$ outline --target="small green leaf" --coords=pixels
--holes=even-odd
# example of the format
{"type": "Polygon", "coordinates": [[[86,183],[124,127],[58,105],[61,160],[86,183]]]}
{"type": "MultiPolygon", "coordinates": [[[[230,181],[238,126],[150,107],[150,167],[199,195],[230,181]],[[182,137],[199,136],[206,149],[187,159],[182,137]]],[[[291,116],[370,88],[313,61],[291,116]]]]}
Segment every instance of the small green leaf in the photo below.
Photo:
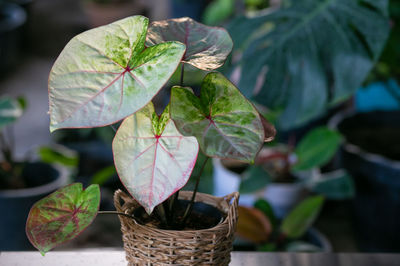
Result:
{"type": "Polygon", "coordinates": [[[38,153],[40,157],[41,161],[51,164],[56,163],[69,167],[77,167],[79,163],[79,159],[78,154],[66,148],[61,146],[52,147],[48,147],[42,146],[44,147],[40,147],[38,153]]]}
{"type": "Polygon", "coordinates": [[[116,170],[114,166],[115,165],[111,165],[102,169],[94,174],[90,182],[91,184],[95,184],[102,185],[115,175],[117,174],[116,170]]]}
{"type": "Polygon", "coordinates": [[[195,138],[182,136],[176,128],[173,122],[169,117],[169,108],[167,107],[159,119],[155,112],[153,104],[149,103],[146,107],[123,121],[116,134],[112,144],[114,157],[115,166],[121,180],[131,195],[144,207],[148,214],[151,214],[154,207],[161,203],[171,195],[186,184],[195,165],[199,147],[195,138]]]}
{"type": "Polygon", "coordinates": [[[233,14],[235,1],[233,0],[215,0],[208,5],[204,11],[203,18],[204,23],[208,25],[217,25],[223,22],[227,19],[233,14]]]}
{"type": "Polygon", "coordinates": [[[78,35],[69,42],[59,56],[50,72],[49,81],[50,129],[52,131],[61,128],[97,127],[112,124],[134,113],[145,106],[158,92],[174,72],[179,64],[185,52],[185,47],[182,43],[174,42],[167,42],[145,48],[145,44],[148,22],[147,18],[140,16],[132,16],[101,27],[89,30],[78,35]]]}
{"type": "Polygon", "coordinates": [[[8,97],[4,97],[0,99],[0,130],[4,127],[16,121],[23,113],[23,109],[21,105],[20,105],[18,101],[8,97]]]}
{"type": "Polygon", "coordinates": [[[206,75],[202,84],[200,97],[196,97],[190,88],[180,87],[173,87],[171,91],[171,117],[174,121],[178,129],[183,135],[196,137],[203,152],[210,157],[229,158],[249,162],[253,162],[264,141],[265,136],[262,122],[259,113],[254,107],[240,92],[234,85],[221,74],[216,72],[213,72],[206,75]]]}
{"type": "Polygon", "coordinates": [[[281,232],[285,234],[288,237],[294,239],[301,237],[313,223],[317,217],[322,207],[324,200],[323,196],[314,196],[308,198],[304,200],[291,211],[285,218],[282,223],[281,228],[281,232]]]}
{"type": "Polygon", "coordinates": [[[262,166],[256,165],[252,166],[250,166],[243,174],[243,178],[240,184],[239,191],[241,193],[246,194],[255,192],[260,190],[264,188],[271,182],[271,178],[269,174],[264,170],[262,166]]]}
{"type": "Polygon", "coordinates": [[[254,207],[258,209],[263,212],[265,216],[269,219],[274,229],[277,224],[277,222],[278,222],[273,210],[272,205],[271,207],[270,203],[263,199],[259,199],[254,203],[254,207]]]}
{"type": "Polygon", "coordinates": [[[197,22],[187,17],[182,18],[172,19],[167,20],[152,22],[149,28],[146,43],[148,45],[153,45],[169,41],[178,41],[186,45],[186,52],[182,60],[184,62],[192,65],[200,69],[209,71],[217,68],[223,65],[233,46],[232,41],[228,33],[225,29],[216,27],[210,27],[197,22]]]}
{"type": "Polygon", "coordinates": [[[297,171],[307,170],[316,167],[322,166],[330,160],[334,156],[336,152],[339,147],[342,138],[339,132],[329,129],[325,127],[321,127],[315,129],[310,132],[304,137],[302,139],[296,147],[295,152],[298,161],[292,168],[292,170],[297,171]]]}
{"type": "Polygon", "coordinates": [[[99,208],[100,200],[100,190],[98,185],[91,185],[86,190],[82,190],[82,184],[78,183],[74,183],[58,190],[34,204],[29,213],[26,225],[26,234],[29,240],[43,255],[53,248],[76,237],[90,225],[96,216],[99,208]]]}
{"type": "Polygon", "coordinates": [[[340,200],[349,199],[353,198],[355,194],[355,190],[354,183],[351,176],[345,171],[341,169],[333,172],[321,174],[321,178],[315,179],[310,179],[306,184],[312,191],[318,194],[324,195],[327,199],[340,200]]]}

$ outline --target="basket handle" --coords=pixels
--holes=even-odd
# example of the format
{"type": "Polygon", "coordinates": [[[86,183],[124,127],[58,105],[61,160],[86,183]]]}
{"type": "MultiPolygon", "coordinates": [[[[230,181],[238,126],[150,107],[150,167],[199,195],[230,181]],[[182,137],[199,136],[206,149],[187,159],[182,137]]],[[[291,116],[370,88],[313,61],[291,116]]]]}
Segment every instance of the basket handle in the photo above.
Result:
{"type": "Polygon", "coordinates": [[[224,198],[230,206],[228,216],[229,217],[228,221],[228,225],[229,229],[227,235],[228,238],[235,230],[235,229],[237,222],[237,211],[239,198],[240,196],[238,192],[234,192],[230,194],[224,197],[224,198]],[[232,200],[233,198],[233,202],[232,200]]]}
{"type": "Polygon", "coordinates": [[[122,211],[123,210],[121,204],[121,200],[123,203],[124,204],[130,200],[130,198],[126,193],[119,189],[115,191],[113,199],[114,199],[114,204],[118,211],[122,211]]]}

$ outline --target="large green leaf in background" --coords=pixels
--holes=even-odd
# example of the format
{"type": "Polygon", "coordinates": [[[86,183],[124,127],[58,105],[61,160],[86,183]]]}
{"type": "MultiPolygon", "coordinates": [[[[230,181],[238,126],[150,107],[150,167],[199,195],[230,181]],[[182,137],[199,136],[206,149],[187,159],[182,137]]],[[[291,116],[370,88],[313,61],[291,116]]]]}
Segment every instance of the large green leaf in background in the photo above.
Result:
{"type": "Polygon", "coordinates": [[[113,148],[114,160],[117,171],[122,182],[133,197],[145,208],[146,212],[150,214],[154,207],[166,200],[169,196],[185,185],[189,178],[196,162],[198,151],[198,143],[194,137],[184,137],[179,133],[169,115],[169,107],[166,108],[160,118],[156,114],[152,103],[150,103],[138,112],[124,120],[117,132],[112,144],[113,148]]]}
{"type": "Polygon", "coordinates": [[[308,198],[304,200],[295,207],[285,218],[282,222],[281,228],[281,232],[287,237],[295,239],[301,237],[313,223],[317,217],[323,205],[324,199],[322,196],[314,196],[308,198]]]}
{"type": "Polygon", "coordinates": [[[92,185],[82,191],[82,184],[78,183],[74,183],[58,190],[34,204],[29,213],[26,226],[26,233],[29,240],[43,255],[53,248],[76,237],[91,224],[98,212],[100,201],[100,190],[98,185],[92,185]]]}
{"type": "Polygon", "coordinates": [[[185,16],[184,18],[172,19],[161,21],[152,22],[149,28],[146,43],[148,45],[152,45],[168,41],[178,41],[184,43],[187,49],[183,58],[182,61],[203,70],[213,70],[223,65],[233,46],[232,41],[228,33],[224,28],[210,27],[197,22],[185,16]]]}
{"type": "Polygon", "coordinates": [[[19,102],[18,101],[8,97],[4,97],[0,99],[0,130],[4,127],[16,121],[23,113],[23,108],[19,102]]]}
{"type": "Polygon", "coordinates": [[[278,127],[288,129],[302,124],[319,115],[330,106],[349,98],[361,84],[371,69],[381,52],[389,33],[389,23],[387,11],[388,0],[298,0],[292,2],[290,7],[251,18],[241,17],[235,20],[231,25],[229,30],[236,46],[243,49],[243,55],[238,65],[241,69],[239,87],[245,95],[266,106],[273,110],[283,110],[279,120],[278,127]]]}
{"type": "Polygon", "coordinates": [[[206,156],[214,157],[235,159],[248,162],[253,162],[264,141],[264,131],[262,122],[259,113],[254,107],[240,92],[234,85],[221,74],[216,72],[211,72],[205,77],[202,84],[200,97],[195,96],[192,90],[186,87],[173,87],[171,91],[171,116],[180,132],[184,135],[196,137],[203,152],[206,156]]]}
{"type": "Polygon", "coordinates": [[[154,97],[176,69],[185,51],[185,46],[177,42],[169,42],[145,48],[145,41],[148,23],[148,19],[141,16],[133,16],[104,26],[87,31],[74,37],[65,47],[52,68],[49,79],[50,125],[51,131],[61,128],[96,127],[114,123],[130,115],[143,107],[154,97]]]}

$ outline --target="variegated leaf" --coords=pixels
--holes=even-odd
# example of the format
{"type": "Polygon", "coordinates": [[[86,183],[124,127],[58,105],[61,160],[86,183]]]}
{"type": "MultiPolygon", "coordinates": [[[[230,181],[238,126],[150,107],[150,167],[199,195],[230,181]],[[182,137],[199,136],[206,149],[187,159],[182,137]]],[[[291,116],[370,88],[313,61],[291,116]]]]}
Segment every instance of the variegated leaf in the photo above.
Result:
{"type": "Polygon", "coordinates": [[[76,237],[91,224],[98,212],[100,201],[100,190],[98,185],[91,185],[86,190],[82,190],[82,184],[78,183],[74,183],[58,190],[34,204],[29,213],[26,226],[26,233],[29,240],[43,255],[54,247],[59,245],[76,237]]]}
{"type": "Polygon", "coordinates": [[[148,23],[148,19],[141,16],[133,16],[118,21],[111,24],[90,30],[76,36],[68,43],[56,61],[51,71],[49,79],[50,131],[60,128],[97,127],[114,123],[130,115],[143,107],[154,97],[176,69],[185,51],[185,46],[177,42],[162,43],[145,49],[145,41],[148,23]]]}
{"type": "Polygon", "coordinates": [[[117,132],[113,142],[113,150],[115,165],[120,178],[122,182],[133,197],[145,208],[146,212],[150,214],[156,206],[164,201],[171,195],[186,184],[194,167],[197,158],[198,150],[198,144],[195,138],[182,136],[178,131],[169,116],[169,106],[160,117],[156,114],[152,103],[150,103],[138,112],[124,120],[117,132]]]}
{"type": "Polygon", "coordinates": [[[192,65],[200,69],[209,71],[217,68],[223,65],[233,46],[233,43],[228,32],[224,29],[219,27],[210,27],[197,22],[187,17],[180,18],[154,22],[150,25],[146,41],[146,45],[152,45],[168,41],[178,41],[183,43],[186,45],[187,49],[182,61],[192,65]]]}
{"type": "Polygon", "coordinates": [[[214,157],[235,159],[248,162],[253,162],[264,141],[264,128],[259,113],[255,108],[240,92],[235,86],[220,73],[214,72],[206,75],[202,84],[200,97],[196,97],[190,88],[180,87],[173,87],[171,93],[171,116],[180,132],[186,136],[195,136],[197,139],[202,150],[207,156],[214,157]]]}

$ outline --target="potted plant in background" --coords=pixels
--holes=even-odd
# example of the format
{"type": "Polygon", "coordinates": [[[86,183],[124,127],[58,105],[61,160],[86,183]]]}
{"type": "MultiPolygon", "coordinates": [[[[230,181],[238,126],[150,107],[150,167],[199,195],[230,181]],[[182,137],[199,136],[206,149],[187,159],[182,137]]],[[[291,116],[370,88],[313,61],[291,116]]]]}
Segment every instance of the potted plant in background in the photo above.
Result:
{"type": "Polygon", "coordinates": [[[400,201],[398,196],[400,192],[400,183],[399,179],[400,169],[400,158],[398,138],[400,130],[400,110],[399,66],[400,52],[399,48],[400,18],[400,4],[396,1],[390,1],[389,10],[391,21],[391,33],[382,55],[367,80],[366,85],[358,90],[354,98],[354,107],[338,114],[331,119],[330,126],[340,131],[345,140],[340,150],[340,161],[342,165],[354,178],[357,192],[354,202],[352,211],[354,215],[355,233],[358,246],[361,250],[369,252],[400,252],[400,247],[399,243],[400,235],[398,228],[400,201]],[[369,217],[377,217],[377,219],[369,219],[369,217]]]}
{"type": "Polygon", "coordinates": [[[324,236],[311,226],[317,218],[320,212],[325,199],[321,196],[310,196],[297,204],[294,209],[281,220],[277,219],[269,203],[262,199],[258,200],[254,203],[254,207],[239,206],[238,211],[240,218],[238,221],[236,249],[247,249],[272,252],[276,251],[297,252],[331,252],[332,248],[329,242],[324,236]]]}
{"type": "Polygon", "coordinates": [[[0,174],[0,210],[3,215],[0,224],[0,233],[2,237],[0,241],[0,250],[22,250],[32,248],[23,233],[25,225],[24,221],[30,208],[34,202],[67,184],[68,180],[68,173],[65,168],[53,163],[59,163],[63,160],[68,160],[68,158],[59,153],[58,159],[54,156],[46,156],[45,160],[35,160],[28,158],[22,161],[14,159],[14,135],[11,127],[23,113],[25,106],[25,101],[21,98],[17,100],[9,97],[2,97],[0,100],[0,149],[1,153],[0,174]]]}
{"type": "MultiPolygon", "coordinates": [[[[116,191],[114,198],[117,210],[122,226],[124,245],[129,263],[169,263],[186,264],[201,263],[227,265],[230,260],[230,253],[237,216],[238,192],[221,198],[196,192],[197,184],[194,192],[178,192],[188,180],[195,164],[199,149],[208,157],[220,157],[252,162],[265,140],[272,140],[275,130],[263,119],[255,108],[223,74],[216,72],[208,73],[202,83],[200,96],[196,96],[190,88],[182,87],[184,63],[208,71],[220,67],[224,62],[232,47],[232,41],[225,29],[208,27],[186,18],[155,22],[148,27],[148,19],[141,16],[133,16],[108,25],[87,31],[73,38],[62,51],[51,71],[49,81],[50,115],[50,129],[92,127],[111,125],[124,119],[116,132],[112,145],[115,165],[120,178],[130,196],[120,190],[116,191]],[[159,116],[156,112],[151,101],[182,61],[181,86],[172,87],[170,103],[159,116]]],[[[36,203],[32,208],[27,221],[26,232],[31,242],[43,254],[58,245],[75,237],[91,223],[98,212],[100,193],[98,185],[92,185],[83,191],[81,184],[75,183],[60,190],[36,203]]]]}
{"type": "Polygon", "coordinates": [[[259,197],[268,200],[278,218],[282,218],[311,191],[323,195],[328,199],[339,200],[352,198],[354,194],[353,184],[349,175],[341,169],[329,172],[321,173],[321,167],[325,165],[333,158],[341,142],[341,135],[336,131],[324,127],[320,127],[312,130],[301,139],[294,148],[292,144],[276,143],[270,147],[264,147],[257,156],[254,166],[229,160],[214,160],[214,194],[219,195],[238,190],[241,194],[241,204],[251,206],[259,197]]]}

